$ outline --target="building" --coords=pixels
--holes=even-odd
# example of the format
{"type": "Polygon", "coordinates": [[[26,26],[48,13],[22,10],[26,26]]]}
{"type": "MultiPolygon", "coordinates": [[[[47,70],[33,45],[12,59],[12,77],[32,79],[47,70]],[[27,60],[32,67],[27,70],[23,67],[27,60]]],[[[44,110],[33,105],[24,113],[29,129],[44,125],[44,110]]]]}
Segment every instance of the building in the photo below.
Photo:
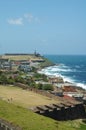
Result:
{"type": "Polygon", "coordinates": [[[25,64],[21,64],[20,66],[19,64],[18,70],[26,72],[26,73],[31,71],[32,70],[30,66],[31,65],[25,64]]]}
{"type": "Polygon", "coordinates": [[[53,84],[60,83],[64,83],[63,78],[59,76],[60,77],[50,77],[48,78],[49,82],[53,84]]]}
{"type": "Polygon", "coordinates": [[[0,69],[5,70],[11,70],[12,68],[12,64],[10,60],[8,59],[2,59],[1,57],[0,62],[0,69]]]}

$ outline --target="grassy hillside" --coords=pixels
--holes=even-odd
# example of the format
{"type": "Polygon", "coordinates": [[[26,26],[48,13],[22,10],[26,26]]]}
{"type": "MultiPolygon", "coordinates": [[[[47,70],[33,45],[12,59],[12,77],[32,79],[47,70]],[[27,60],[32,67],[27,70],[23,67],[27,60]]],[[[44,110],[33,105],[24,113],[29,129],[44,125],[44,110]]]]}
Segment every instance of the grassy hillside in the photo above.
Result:
{"type": "Polygon", "coordinates": [[[27,108],[31,107],[29,106],[38,105],[49,104],[54,101],[48,98],[38,94],[24,90],[20,89],[22,88],[7,86],[0,86],[0,118],[8,121],[14,124],[19,126],[24,130],[84,130],[86,129],[86,125],[82,123],[82,121],[81,120],[67,121],[58,121],[51,119],[47,117],[42,116],[35,113],[34,113],[28,109],[27,108]],[[8,101],[8,99],[10,99],[13,98],[12,101],[8,101]]]}
{"type": "Polygon", "coordinates": [[[33,92],[31,91],[24,90],[20,88],[13,86],[14,87],[10,86],[6,86],[0,85],[0,97],[1,99],[14,104],[17,105],[19,105],[23,107],[28,108],[32,106],[43,105],[55,103],[57,103],[60,101],[56,100],[56,101],[52,99],[41,95],[33,92]],[[12,97],[12,101],[11,99],[12,97]]]}
{"type": "Polygon", "coordinates": [[[2,55],[2,58],[12,60],[42,60],[42,58],[40,57],[36,57],[34,54],[30,55],[32,54],[28,55],[30,54],[26,55],[2,55]]]}
{"type": "Polygon", "coordinates": [[[2,55],[3,60],[4,59],[15,60],[13,61],[22,60],[33,60],[31,61],[39,60],[43,60],[45,62],[41,62],[40,66],[42,67],[46,67],[54,65],[53,62],[52,62],[48,59],[43,56],[35,56],[33,53],[32,55],[30,54],[26,55],[2,55]]]}
{"type": "Polygon", "coordinates": [[[48,59],[44,57],[42,58],[45,60],[42,64],[41,62],[41,67],[46,67],[54,65],[54,63],[48,59]]]}
{"type": "Polygon", "coordinates": [[[65,122],[65,121],[62,122],[56,121],[52,119],[38,115],[24,108],[8,103],[5,101],[1,101],[0,99],[0,118],[2,118],[16,125],[21,126],[22,129],[25,130],[85,130],[86,128],[86,126],[85,125],[81,125],[81,121],[80,120],[70,121],[65,122]]]}

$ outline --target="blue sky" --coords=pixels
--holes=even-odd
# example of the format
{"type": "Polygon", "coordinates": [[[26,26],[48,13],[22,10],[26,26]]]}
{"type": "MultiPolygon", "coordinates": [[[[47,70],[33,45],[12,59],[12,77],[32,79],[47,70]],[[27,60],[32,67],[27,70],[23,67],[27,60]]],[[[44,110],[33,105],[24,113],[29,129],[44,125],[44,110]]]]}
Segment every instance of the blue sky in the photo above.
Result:
{"type": "Polygon", "coordinates": [[[44,54],[86,54],[86,0],[0,0],[0,53],[33,53],[36,49],[39,53],[44,54]]]}

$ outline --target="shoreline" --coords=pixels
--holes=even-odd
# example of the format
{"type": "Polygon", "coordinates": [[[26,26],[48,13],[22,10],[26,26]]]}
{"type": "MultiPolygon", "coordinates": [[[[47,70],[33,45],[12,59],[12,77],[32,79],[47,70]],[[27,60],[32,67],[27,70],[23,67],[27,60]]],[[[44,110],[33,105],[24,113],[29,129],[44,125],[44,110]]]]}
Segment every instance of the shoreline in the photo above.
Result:
{"type": "Polygon", "coordinates": [[[50,74],[51,73],[47,71],[50,69],[54,69],[54,68],[59,66],[63,64],[54,64],[54,65],[42,68],[39,72],[38,70],[38,73],[44,74],[49,77],[49,76],[56,77],[61,77],[63,79],[64,83],[68,83],[73,84],[78,88],[79,87],[85,90],[86,90],[86,85],[83,83],[78,82],[74,82],[70,77],[63,75],[61,75],[58,71],[58,75],[57,73],[55,74],[56,73],[50,74]]]}

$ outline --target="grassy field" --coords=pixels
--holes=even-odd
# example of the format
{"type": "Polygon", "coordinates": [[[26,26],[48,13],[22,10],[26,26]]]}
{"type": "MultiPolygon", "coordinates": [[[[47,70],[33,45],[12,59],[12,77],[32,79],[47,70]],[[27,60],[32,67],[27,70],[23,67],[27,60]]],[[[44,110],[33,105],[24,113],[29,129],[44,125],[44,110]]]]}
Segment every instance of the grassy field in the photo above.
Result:
{"type": "Polygon", "coordinates": [[[42,60],[45,61],[40,64],[42,68],[43,67],[50,66],[54,64],[46,58],[39,56],[41,57],[38,57],[34,55],[28,55],[30,54],[26,55],[2,55],[2,56],[3,59],[7,59],[16,61],[21,60],[25,60],[29,61],[30,60],[34,61],[38,60],[42,60]]]}
{"type": "Polygon", "coordinates": [[[0,97],[1,99],[14,104],[17,105],[24,106],[22,107],[28,108],[32,106],[43,105],[48,104],[57,103],[60,101],[56,100],[58,101],[52,100],[52,99],[41,95],[33,92],[21,89],[21,88],[9,86],[1,86],[0,84],[0,97]]]}
{"type": "MultiPolygon", "coordinates": [[[[1,118],[10,122],[21,127],[24,130],[84,130],[86,129],[86,125],[82,123],[82,121],[81,120],[67,121],[58,121],[51,119],[50,118],[39,115],[25,108],[27,108],[36,105],[50,104],[56,101],[52,100],[51,100],[48,98],[35,93],[29,91],[23,90],[21,88],[9,86],[0,86],[0,118],[1,118]],[[12,97],[12,101],[10,100],[12,97]],[[9,102],[8,100],[9,98],[9,102]]],[[[57,102],[59,102],[58,100],[57,102]]]]}
{"type": "Polygon", "coordinates": [[[2,58],[13,60],[41,60],[39,59],[43,60],[42,59],[41,57],[37,57],[34,55],[2,55],[2,58]]]}
{"type": "Polygon", "coordinates": [[[86,125],[83,125],[81,122],[81,120],[67,121],[62,121],[64,122],[54,120],[40,115],[34,113],[29,110],[28,110],[17,105],[17,106],[13,104],[8,103],[5,101],[0,100],[0,118],[1,118],[10,122],[16,125],[21,126],[22,129],[25,130],[84,130],[86,129],[86,125]]]}

